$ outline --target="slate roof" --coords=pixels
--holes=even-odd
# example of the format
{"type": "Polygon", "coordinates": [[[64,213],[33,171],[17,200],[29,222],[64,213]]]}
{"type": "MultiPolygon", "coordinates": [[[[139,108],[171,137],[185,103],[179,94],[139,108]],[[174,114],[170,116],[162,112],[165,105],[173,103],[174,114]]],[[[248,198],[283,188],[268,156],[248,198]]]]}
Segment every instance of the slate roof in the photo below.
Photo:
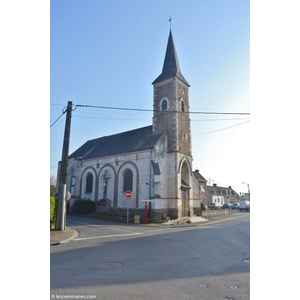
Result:
{"type": "Polygon", "coordinates": [[[173,38],[171,30],[170,31],[164,62],[162,73],[154,80],[152,84],[154,84],[164,80],[172,77],[176,77],[183,81],[187,86],[191,86],[189,84],[182,74],[180,68],[179,63],[173,38]]]}
{"type": "Polygon", "coordinates": [[[211,192],[214,193],[214,191],[215,191],[217,195],[223,196],[228,195],[229,191],[232,191],[230,192],[231,196],[240,196],[231,188],[227,187],[213,186],[208,186],[207,184],[206,188],[207,192],[211,192]],[[228,192],[228,193],[226,192],[227,190],[228,192]]]}
{"type": "Polygon", "coordinates": [[[193,171],[194,176],[196,177],[199,182],[204,182],[204,183],[208,181],[199,173],[199,170],[195,170],[197,171],[193,171]]]}
{"type": "Polygon", "coordinates": [[[88,159],[117,155],[144,150],[152,149],[164,132],[154,133],[152,131],[152,126],[153,125],[109,136],[106,136],[91,140],[88,141],[71,154],[68,158],[79,158],[83,160],[88,159]]]}

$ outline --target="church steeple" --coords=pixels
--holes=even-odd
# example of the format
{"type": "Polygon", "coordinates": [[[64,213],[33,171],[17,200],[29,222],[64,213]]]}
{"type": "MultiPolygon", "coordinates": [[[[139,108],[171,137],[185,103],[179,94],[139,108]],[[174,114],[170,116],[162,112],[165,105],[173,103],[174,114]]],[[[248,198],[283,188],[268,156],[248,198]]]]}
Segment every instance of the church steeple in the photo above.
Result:
{"type": "Polygon", "coordinates": [[[164,61],[163,69],[161,74],[154,80],[152,84],[155,84],[159,82],[172,77],[176,77],[180,79],[182,81],[188,86],[190,86],[187,81],[184,77],[181,72],[177,55],[175,45],[173,40],[172,31],[170,30],[168,42],[164,61]]]}
{"type": "Polygon", "coordinates": [[[186,155],[191,156],[191,132],[189,114],[189,84],[184,77],[181,72],[172,34],[171,29],[170,31],[162,72],[153,83],[154,92],[153,109],[154,107],[153,118],[153,132],[159,132],[164,131],[167,133],[168,145],[168,153],[174,152],[186,155]]]}

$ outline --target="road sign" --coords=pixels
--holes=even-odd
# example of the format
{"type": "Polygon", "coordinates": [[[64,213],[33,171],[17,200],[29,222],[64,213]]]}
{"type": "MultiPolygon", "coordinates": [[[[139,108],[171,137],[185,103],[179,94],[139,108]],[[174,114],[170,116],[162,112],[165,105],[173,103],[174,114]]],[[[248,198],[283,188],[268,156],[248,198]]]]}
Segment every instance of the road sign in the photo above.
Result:
{"type": "Polygon", "coordinates": [[[132,192],[130,191],[126,191],[125,194],[126,198],[130,198],[132,196],[132,192]]]}

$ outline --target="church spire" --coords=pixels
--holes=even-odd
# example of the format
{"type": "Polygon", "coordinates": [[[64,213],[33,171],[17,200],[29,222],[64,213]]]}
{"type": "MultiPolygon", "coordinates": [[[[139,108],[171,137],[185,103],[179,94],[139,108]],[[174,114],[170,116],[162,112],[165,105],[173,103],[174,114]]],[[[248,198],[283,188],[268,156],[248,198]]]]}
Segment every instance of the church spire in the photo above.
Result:
{"type": "Polygon", "coordinates": [[[171,29],[170,28],[170,32],[166,51],[163,68],[162,72],[155,80],[152,84],[154,84],[164,80],[172,77],[176,77],[178,78],[188,86],[190,86],[184,77],[181,72],[177,55],[175,45],[174,43],[171,29]]]}

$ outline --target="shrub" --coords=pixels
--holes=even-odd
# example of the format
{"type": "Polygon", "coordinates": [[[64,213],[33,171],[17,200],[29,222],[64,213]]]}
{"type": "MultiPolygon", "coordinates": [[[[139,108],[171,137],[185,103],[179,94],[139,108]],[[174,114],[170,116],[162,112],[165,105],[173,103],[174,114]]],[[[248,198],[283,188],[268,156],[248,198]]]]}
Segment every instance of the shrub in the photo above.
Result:
{"type": "Polygon", "coordinates": [[[54,185],[50,185],[50,196],[54,196],[56,191],[56,187],[54,185]]]}
{"type": "Polygon", "coordinates": [[[55,224],[56,222],[57,206],[58,198],[54,196],[50,197],[50,224],[55,224]]]}
{"type": "Polygon", "coordinates": [[[96,211],[96,206],[95,202],[94,202],[90,200],[79,199],[75,201],[72,208],[72,212],[80,214],[88,214],[92,212],[96,211]]]}
{"type": "Polygon", "coordinates": [[[201,210],[205,211],[206,209],[206,205],[205,207],[204,203],[201,202],[201,210]]]}

